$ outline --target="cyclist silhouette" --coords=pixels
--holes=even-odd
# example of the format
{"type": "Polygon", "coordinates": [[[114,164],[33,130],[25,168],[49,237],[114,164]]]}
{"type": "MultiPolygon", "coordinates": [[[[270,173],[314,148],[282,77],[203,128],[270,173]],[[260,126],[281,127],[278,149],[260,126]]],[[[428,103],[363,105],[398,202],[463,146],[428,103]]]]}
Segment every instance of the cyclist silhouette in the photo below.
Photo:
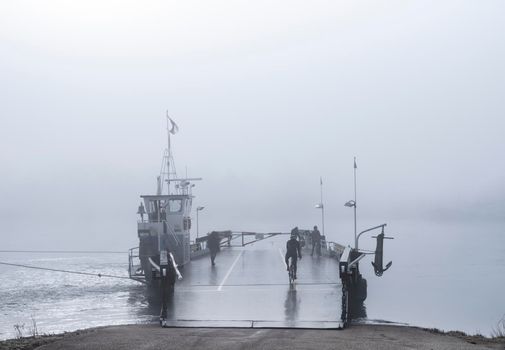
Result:
{"type": "Polygon", "coordinates": [[[286,248],[285,263],[289,272],[289,261],[290,257],[294,268],[294,279],[296,279],[297,265],[298,256],[300,260],[302,259],[300,243],[297,239],[299,236],[298,228],[296,226],[291,232],[290,238],[286,244],[286,248]]]}

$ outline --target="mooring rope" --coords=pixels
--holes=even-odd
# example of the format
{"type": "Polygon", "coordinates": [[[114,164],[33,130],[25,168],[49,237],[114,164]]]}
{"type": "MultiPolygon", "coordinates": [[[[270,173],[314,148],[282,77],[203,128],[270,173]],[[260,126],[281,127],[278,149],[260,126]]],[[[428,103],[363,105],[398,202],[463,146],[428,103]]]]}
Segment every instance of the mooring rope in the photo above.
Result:
{"type": "Polygon", "coordinates": [[[129,277],[123,276],[112,275],[99,273],[94,273],[75,271],[66,270],[40,267],[28,265],[9,263],[4,262],[0,262],[1,265],[13,266],[18,267],[28,268],[42,270],[58,272],[74,274],[85,275],[101,277],[105,277],[123,279],[130,279],[129,277]]]}
{"type": "Polygon", "coordinates": [[[98,251],[76,250],[67,250],[69,251],[63,250],[0,250],[0,253],[71,253],[102,254],[124,254],[128,252],[126,251],[98,251]]]}

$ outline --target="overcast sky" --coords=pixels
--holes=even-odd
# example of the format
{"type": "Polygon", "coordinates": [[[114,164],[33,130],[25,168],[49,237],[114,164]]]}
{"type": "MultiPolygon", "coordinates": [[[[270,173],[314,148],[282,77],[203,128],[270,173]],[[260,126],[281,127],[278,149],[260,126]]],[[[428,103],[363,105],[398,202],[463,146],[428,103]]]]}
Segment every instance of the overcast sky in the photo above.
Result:
{"type": "Polygon", "coordinates": [[[269,232],[320,224],[320,211],[313,207],[319,200],[319,177],[323,176],[327,235],[338,240],[352,230],[352,211],[342,205],[353,196],[353,156],[358,158],[358,196],[360,227],[398,220],[466,220],[505,221],[505,26],[503,1],[73,1],[18,1],[0,2],[0,212],[2,247],[9,249],[61,248],[124,249],[137,244],[135,215],[141,194],[154,194],[166,138],[165,115],[167,110],[181,129],[173,138],[173,151],[179,173],[204,178],[195,188],[195,205],[206,206],[200,217],[200,230],[227,229],[269,232]]]}

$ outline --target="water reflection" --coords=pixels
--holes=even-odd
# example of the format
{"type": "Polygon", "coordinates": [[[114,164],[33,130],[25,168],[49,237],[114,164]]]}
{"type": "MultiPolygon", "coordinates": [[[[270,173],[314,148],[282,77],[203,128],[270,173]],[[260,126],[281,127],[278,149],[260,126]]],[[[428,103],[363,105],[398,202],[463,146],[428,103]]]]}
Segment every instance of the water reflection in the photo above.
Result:
{"type": "Polygon", "coordinates": [[[310,271],[310,276],[315,280],[320,280],[322,274],[321,270],[325,267],[323,265],[322,267],[321,257],[317,256],[315,257],[309,257],[311,258],[310,271]]]}
{"type": "Polygon", "coordinates": [[[284,305],[285,320],[288,321],[296,321],[298,318],[298,312],[300,301],[300,300],[297,296],[297,292],[295,288],[296,287],[291,286],[290,287],[287,293],[286,298],[284,305]]]}
{"type": "MultiPolygon", "coordinates": [[[[149,287],[144,285],[139,286],[131,286],[129,292],[128,303],[131,308],[134,309],[140,319],[146,319],[146,315],[151,321],[157,321],[159,317],[161,310],[162,301],[160,293],[158,289],[149,287]]],[[[175,315],[175,311],[174,293],[167,293],[167,319],[173,319],[175,315]]]]}
{"type": "Polygon", "coordinates": [[[366,307],[366,306],[363,301],[356,301],[350,303],[350,308],[351,316],[352,320],[356,320],[365,319],[367,318],[366,307]]]}
{"type": "Polygon", "coordinates": [[[215,265],[213,266],[211,266],[211,268],[209,276],[209,284],[212,285],[219,285],[218,278],[218,270],[215,265]]]}

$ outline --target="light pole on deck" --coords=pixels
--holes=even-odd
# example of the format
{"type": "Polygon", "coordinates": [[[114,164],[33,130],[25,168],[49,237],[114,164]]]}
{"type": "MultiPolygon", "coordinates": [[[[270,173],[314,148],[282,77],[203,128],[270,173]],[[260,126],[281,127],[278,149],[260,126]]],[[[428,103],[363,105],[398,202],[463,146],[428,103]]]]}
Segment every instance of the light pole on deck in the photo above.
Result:
{"type": "Polygon", "coordinates": [[[324,237],[325,233],[325,229],[324,214],[323,193],[322,186],[323,188],[322,178],[320,178],[320,203],[315,206],[315,208],[320,209],[321,209],[322,221],[322,234],[324,237]]]}
{"type": "Polygon", "coordinates": [[[356,176],[357,165],[356,162],[356,157],[354,157],[354,200],[351,200],[345,203],[346,208],[347,207],[353,207],[354,209],[354,231],[355,245],[355,249],[358,249],[357,232],[357,224],[356,213],[357,205],[356,176]]]}
{"type": "Polygon", "coordinates": [[[197,220],[197,239],[199,236],[199,211],[203,210],[205,208],[202,206],[200,206],[196,208],[197,220]]]}

